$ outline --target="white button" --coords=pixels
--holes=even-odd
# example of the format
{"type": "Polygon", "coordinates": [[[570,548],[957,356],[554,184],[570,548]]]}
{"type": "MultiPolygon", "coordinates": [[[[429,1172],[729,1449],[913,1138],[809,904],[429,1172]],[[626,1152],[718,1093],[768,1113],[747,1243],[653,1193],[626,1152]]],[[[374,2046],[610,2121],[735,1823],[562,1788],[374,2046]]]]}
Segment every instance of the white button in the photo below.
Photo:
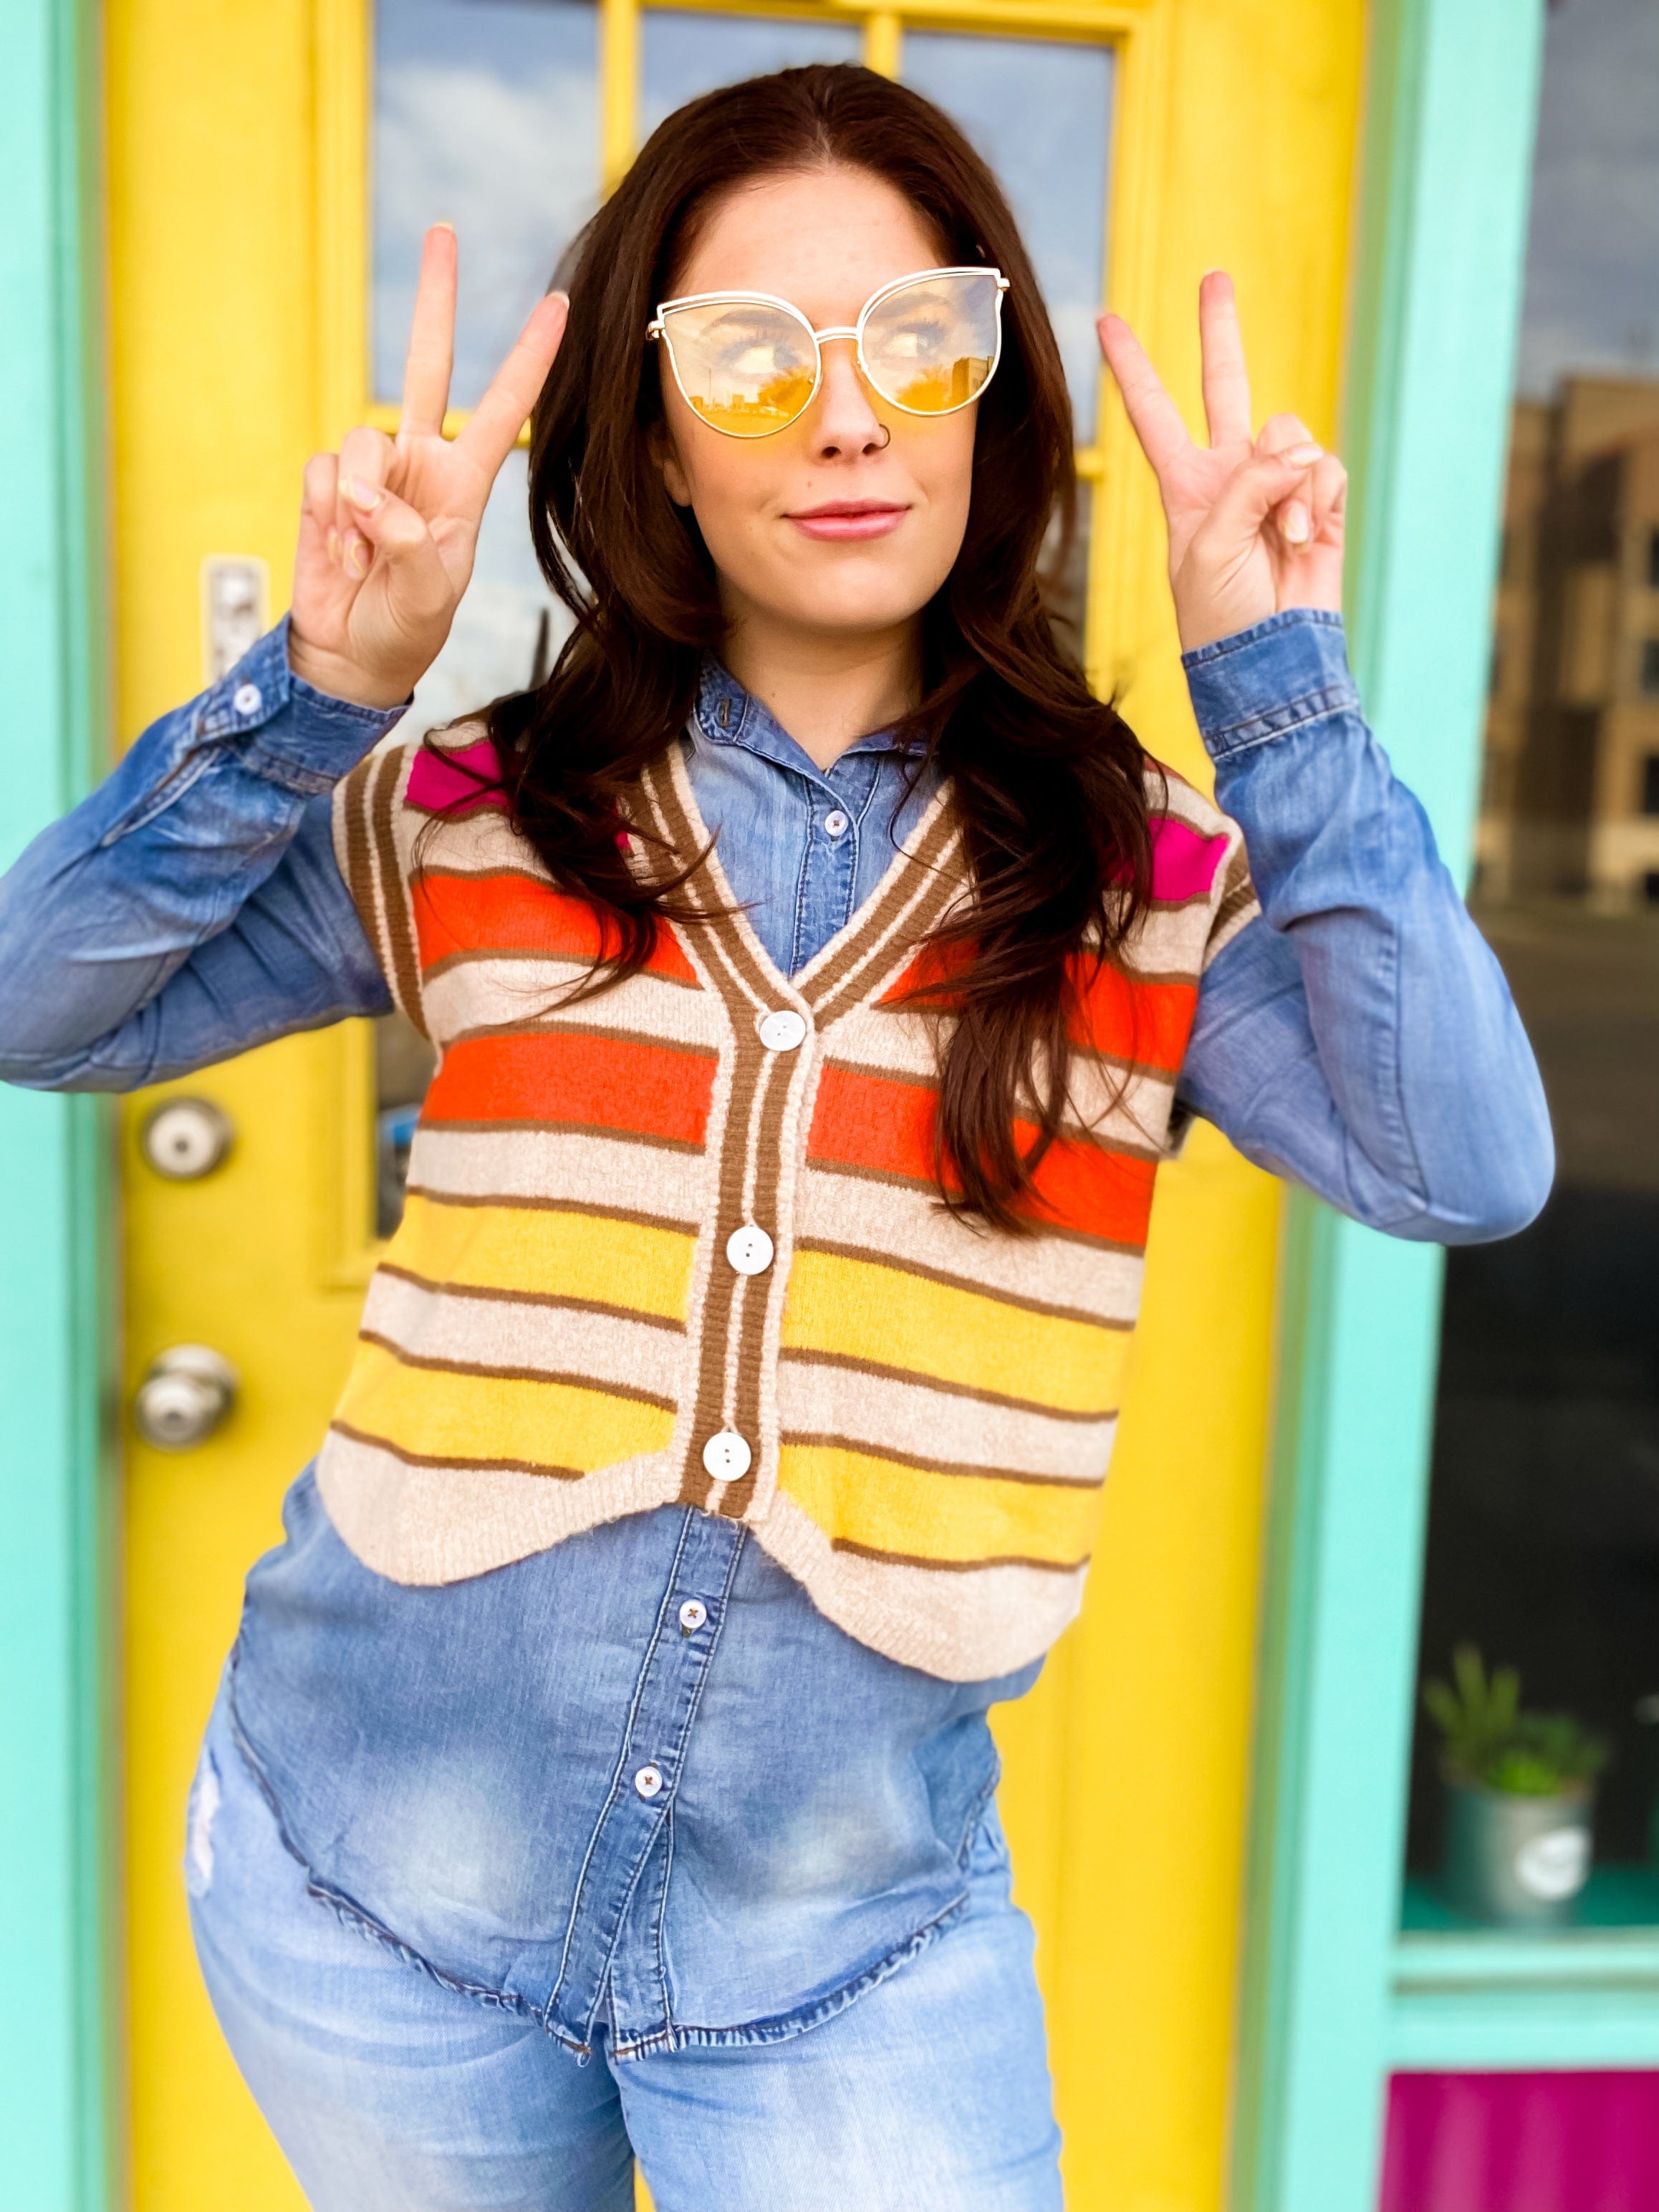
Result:
{"type": "Polygon", "coordinates": [[[848,828],[848,817],[843,811],[836,809],[830,811],[824,820],[824,828],[827,835],[833,839],[839,839],[848,828]]]}
{"type": "Polygon", "coordinates": [[[737,1431],[727,1429],[718,1432],[708,1439],[702,1449],[702,1460],[706,1471],[716,1480],[724,1481],[741,1478],[750,1469],[752,1456],[750,1445],[737,1431]]]}
{"type": "Polygon", "coordinates": [[[793,1051],[803,1042],[807,1034],[807,1025],[802,1016],[793,1009],[780,1009],[767,1013],[760,1018],[757,1025],[760,1040],[768,1049],[775,1051],[793,1051]]]}
{"type": "Polygon", "coordinates": [[[748,1224],[734,1231],[727,1240],[726,1249],[728,1261],[734,1271],[744,1276],[757,1275],[770,1267],[775,1253],[773,1241],[766,1232],[755,1224],[748,1224]]]}
{"type": "Polygon", "coordinates": [[[654,1765],[647,1764],[637,1771],[634,1778],[634,1787],[641,1799],[648,1801],[654,1798],[661,1790],[664,1785],[664,1778],[659,1769],[654,1765]]]}
{"type": "Polygon", "coordinates": [[[258,714],[263,706],[263,695],[258,686],[250,682],[245,682],[238,687],[233,696],[233,708],[238,714],[246,717],[258,714]]]}
{"type": "Polygon", "coordinates": [[[694,1633],[703,1625],[707,1618],[707,1609],[702,1601],[691,1597],[682,1603],[678,1612],[678,1620],[682,1633],[689,1635],[694,1633]]]}

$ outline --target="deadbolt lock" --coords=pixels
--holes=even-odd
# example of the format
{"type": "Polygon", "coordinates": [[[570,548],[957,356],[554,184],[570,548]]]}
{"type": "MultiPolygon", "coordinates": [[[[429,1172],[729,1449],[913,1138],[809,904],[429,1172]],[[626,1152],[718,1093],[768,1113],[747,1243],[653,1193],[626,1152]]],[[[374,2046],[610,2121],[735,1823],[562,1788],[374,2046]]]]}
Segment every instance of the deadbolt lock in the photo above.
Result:
{"type": "Polygon", "coordinates": [[[197,1180],[211,1173],[228,1155],[234,1135],[234,1126],[223,1111],[208,1099],[176,1095],[163,1101],[147,1115],[141,1130],[140,1145],[148,1164],[162,1176],[177,1181],[197,1180]]]}

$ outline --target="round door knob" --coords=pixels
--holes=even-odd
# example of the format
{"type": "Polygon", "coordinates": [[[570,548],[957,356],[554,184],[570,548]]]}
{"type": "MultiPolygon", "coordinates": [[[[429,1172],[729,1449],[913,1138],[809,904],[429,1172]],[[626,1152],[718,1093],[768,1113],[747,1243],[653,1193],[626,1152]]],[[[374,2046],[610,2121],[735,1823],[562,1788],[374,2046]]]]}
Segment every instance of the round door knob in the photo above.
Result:
{"type": "Polygon", "coordinates": [[[195,1180],[210,1174],[229,1153],[234,1130],[228,1116],[210,1101],[193,1097],[173,1097],[161,1103],[145,1119],[139,1140],[147,1164],[158,1173],[172,1180],[195,1180]]]}
{"type": "Polygon", "coordinates": [[[222,1423],[234,1404],[239,1378],[230,1364],[209,1346],[188,1344],[170,1348],[152,1362],[134,1400],[134,1425],[144,1441],[159,1449],[176,1451],[191,1449],[204,1442],[222,1423]]]}

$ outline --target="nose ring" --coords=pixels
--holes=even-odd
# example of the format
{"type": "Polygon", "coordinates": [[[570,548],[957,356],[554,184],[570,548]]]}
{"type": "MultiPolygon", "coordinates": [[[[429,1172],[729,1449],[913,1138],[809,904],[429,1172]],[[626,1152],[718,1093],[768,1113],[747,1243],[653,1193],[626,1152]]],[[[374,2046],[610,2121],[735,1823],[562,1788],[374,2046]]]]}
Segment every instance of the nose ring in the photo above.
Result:
{"type": "Polygon", "coordinates": [[[884,424],[879,426],[883,431],[883,443],[875,450],[884,451],[890,445],[891,438],[890,426],[884,424]]]}

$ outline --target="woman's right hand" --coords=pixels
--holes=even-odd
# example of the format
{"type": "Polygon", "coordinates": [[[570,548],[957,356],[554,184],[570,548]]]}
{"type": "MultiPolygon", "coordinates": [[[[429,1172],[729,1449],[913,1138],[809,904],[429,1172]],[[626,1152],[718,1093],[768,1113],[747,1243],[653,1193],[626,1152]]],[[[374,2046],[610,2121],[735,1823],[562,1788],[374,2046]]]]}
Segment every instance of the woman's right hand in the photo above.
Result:
{"type": "Polygon", "coordinates": [[[441,651],[471,576],[478,532],[490,489],[540,392],[563,334],[568,301],[556,292],[541,300],[471,418],[453,442],[441,434],[452,371],[457,279],[457,244],[453,230],[438,226],[426,234],[407,360],[400,424],[395,440],[366,426],[350,430],[337,453],[316,454],[307,465],[292,600],[289,658],[294,672],[322,692],[367,706],[389,708],[403,702],[441,651]]]}

